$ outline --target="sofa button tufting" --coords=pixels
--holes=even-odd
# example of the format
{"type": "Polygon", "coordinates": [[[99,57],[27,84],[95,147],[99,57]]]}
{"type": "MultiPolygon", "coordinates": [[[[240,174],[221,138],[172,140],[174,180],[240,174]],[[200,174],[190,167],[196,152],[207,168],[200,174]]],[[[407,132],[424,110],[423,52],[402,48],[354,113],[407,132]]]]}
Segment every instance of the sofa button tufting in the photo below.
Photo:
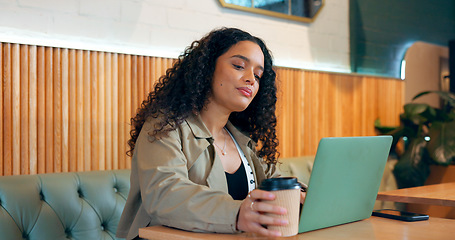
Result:
{"type": "Polygon", "coordinates": [[[104,231],[105,229],[104,225],[101,225],[101,230],[104,231]]]}
{"type": "Polygon", "coordinates": [[[78,189],[77,192],[80,198],[84,197],[83,196],[81,189],[78,189]]]}
{"type": "Polygon", "coordinates": [[[40,200],[43,201],[44,201],[44,195],[42,191],[40,191],[39,194],[40,196],[40,200]]]}
{"type": "Polygon", "coordinates": [[[114,192],[117,193],[118,192],[118,188],[116,187],[114,187],[114,192]]]}

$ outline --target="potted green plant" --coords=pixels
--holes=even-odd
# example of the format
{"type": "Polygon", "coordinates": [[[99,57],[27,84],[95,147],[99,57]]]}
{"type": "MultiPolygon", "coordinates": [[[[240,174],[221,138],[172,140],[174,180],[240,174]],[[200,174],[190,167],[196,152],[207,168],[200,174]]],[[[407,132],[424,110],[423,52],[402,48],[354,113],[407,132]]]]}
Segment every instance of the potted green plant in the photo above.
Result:
{"type": "Polygon", "coordinates": [[[428,94],[438,94],[443,101],[442,108],[436,108],[424,103],[416,103],[412,102],[404,105],[404,111],[400,116],[400,126],[394,127],[381,126],[378,118],[375,123],[375,128],[382,134],[392,135],[394,139],[391,150],[391,154],[396,156],[398,160],[393,171],[399,188],[413,187],[423,185],[430,173],[430,164],[447,165],[455,164],[455,96],[453,93],[440,91],[425,91],[416,95],[413,100],[428,94]],[[400,143],[402,151],[399,150],[400,143]]]}

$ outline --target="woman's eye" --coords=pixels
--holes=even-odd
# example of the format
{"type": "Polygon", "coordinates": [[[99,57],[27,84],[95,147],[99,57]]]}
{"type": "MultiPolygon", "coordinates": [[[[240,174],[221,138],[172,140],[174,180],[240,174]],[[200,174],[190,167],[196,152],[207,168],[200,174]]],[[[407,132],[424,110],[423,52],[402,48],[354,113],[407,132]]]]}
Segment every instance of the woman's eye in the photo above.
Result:
{"type": "Polygon", "coordinates": [[[233,64],[234,68],[237,69],[243,69],[243,67],[239,65],[233,64]]]}
{"type": "Polygon", "coordinates": [[[256,75],[255,76],[256,80],[258,81],[262,78],[260,76],[256,75]]]}

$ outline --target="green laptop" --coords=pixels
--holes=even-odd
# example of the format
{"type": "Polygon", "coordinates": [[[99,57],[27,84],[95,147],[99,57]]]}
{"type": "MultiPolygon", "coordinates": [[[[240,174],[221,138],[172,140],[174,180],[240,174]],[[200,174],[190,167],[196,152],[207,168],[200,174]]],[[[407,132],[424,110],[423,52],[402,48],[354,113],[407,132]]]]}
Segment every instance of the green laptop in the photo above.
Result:
{"type": "Polygon", "coordinates": [[[392,142],[392,136],[374,136],[370,137],[345,137],[323,138],[320,140],[308,186],[306,198],[301,213],[299,225],[299,233],[315,230],[365,219],[371,216],[392,142]]]}

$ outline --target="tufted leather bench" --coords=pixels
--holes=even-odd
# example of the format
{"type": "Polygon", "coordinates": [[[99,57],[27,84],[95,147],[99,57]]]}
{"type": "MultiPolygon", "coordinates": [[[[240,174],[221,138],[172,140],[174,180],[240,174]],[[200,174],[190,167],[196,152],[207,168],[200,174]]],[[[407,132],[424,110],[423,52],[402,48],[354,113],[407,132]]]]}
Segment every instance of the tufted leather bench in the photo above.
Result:
{"type": "Polygon", "coordinates": [[[113,170],[109,171],[97,171],[30,175],[8,176],[0,177],[0,239],[5,240],[27,239],[48,240],[70,239],[81,240],[114,239],[120,217],[123,210],[130,186],[129,181],[130,170],[113,170]]]}

